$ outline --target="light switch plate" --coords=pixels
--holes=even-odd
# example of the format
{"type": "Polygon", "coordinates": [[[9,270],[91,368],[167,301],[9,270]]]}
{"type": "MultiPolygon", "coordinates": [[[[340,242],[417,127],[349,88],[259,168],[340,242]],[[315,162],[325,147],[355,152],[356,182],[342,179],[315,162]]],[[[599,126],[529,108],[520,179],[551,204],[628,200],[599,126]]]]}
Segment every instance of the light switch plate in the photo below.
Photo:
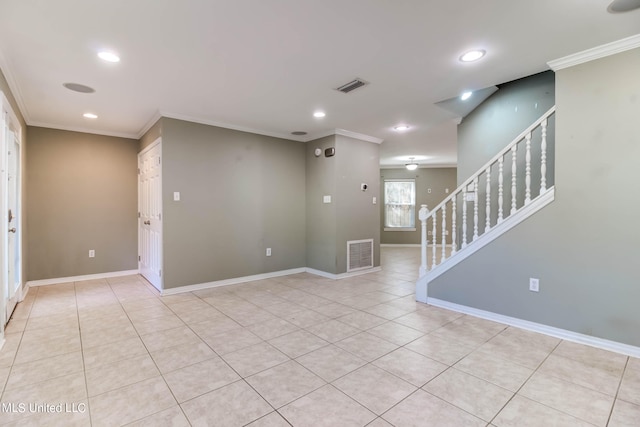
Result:
{"type": "Polygon", "coordinates": [[[324,195],[323,198],[323,203],[327,204],[330,203],[331,203],[331,196],[329,195],[324,195]]]}
{"type": "Polygon", "coordinates": [[[173,195],[173,200],[176,201],[180,201],[180,192],[174,192],[173,195]]]}

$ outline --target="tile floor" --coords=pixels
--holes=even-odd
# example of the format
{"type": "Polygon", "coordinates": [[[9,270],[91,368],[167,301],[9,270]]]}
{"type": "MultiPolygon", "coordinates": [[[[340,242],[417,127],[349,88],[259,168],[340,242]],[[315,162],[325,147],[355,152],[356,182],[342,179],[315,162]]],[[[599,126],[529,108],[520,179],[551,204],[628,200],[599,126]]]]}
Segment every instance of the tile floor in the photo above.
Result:
{"type": "Polygon", "coordinates": [[[160,298],[139,276],[35,287],[17,308],[8,327],[4,348],[0,351],[1,425],[184,426],[441,426],[640,426],[640,360],[564,341],[414,302],[413,285],[420,252],[411,248],[383,248],[383,272],[338,281],[302,274],[160,298]]]}

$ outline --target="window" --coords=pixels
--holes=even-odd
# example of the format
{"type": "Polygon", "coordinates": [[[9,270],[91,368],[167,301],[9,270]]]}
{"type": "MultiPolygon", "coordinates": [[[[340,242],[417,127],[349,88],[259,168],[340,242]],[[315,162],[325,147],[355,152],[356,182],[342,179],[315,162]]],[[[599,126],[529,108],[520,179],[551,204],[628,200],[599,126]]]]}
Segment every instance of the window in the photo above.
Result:
{"type": "Polygon", "coordinates": [[[415,231],[415,180],[411,179],[399,179],[395,180],[384,180],[384,201],[385,205],[384,222],[385,231],[415,231]]]}

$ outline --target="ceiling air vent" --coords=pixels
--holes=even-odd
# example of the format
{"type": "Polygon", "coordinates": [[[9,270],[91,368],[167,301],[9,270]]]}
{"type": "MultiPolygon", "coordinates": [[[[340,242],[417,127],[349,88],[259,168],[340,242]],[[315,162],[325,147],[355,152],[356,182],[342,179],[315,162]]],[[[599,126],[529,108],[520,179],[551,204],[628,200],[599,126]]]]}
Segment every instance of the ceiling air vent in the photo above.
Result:
{"type": "Polygon", "coordinates": [[[336,90],[337,90],[344,93],[348,93],[352,91],[368,84],[368,82],[358,78],[354,80],[337,88],[336,90]]]}

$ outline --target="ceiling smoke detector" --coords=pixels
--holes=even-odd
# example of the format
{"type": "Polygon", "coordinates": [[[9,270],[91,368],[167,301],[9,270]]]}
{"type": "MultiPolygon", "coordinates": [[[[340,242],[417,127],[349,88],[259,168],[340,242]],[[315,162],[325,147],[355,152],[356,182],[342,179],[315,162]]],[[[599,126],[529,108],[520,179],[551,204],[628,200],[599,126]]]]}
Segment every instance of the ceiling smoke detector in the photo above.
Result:
{"type": "Polygon", "coordinates": [[[615,0],[608,6],[607,11],[611,13],[621,13],[626,12],[640,8],[640,0],[615,0]]]}
{"type": "Polygon", "coordinates": [[[63,86],[69,90],[81,93],[94,93],[95,91],[96,90],[88,86],[76,83],[64,83],[63,86]]]}
{"type": "Polygon", "coordinates": [[[368,84],[368,82],[358,78],[356,78],[356,79],[337,88],[335,89],[343,93],[348,93],[352,91],[368,84]]]}

